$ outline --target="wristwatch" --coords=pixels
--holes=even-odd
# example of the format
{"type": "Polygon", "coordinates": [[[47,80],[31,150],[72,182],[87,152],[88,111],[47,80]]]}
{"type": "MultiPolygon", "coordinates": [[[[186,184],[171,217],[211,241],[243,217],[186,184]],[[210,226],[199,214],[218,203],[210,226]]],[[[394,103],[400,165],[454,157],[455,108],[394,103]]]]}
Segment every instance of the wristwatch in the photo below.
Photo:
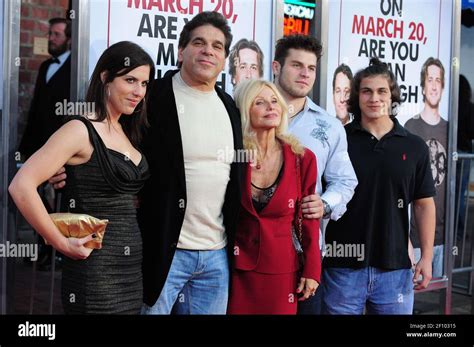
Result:
{"type": "Polygon", "coordinates": [[[325,219],[330,218],[331,213],[332,211],[330,206],[326,201],[322,199],[323,207],[323,218],[325,219]]]}

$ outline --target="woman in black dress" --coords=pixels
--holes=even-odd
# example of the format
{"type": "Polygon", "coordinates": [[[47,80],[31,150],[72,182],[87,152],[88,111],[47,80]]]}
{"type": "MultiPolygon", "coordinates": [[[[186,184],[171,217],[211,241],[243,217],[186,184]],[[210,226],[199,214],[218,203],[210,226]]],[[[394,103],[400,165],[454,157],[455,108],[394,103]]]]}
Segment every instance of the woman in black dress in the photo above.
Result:
{"type": "Polygon", "coordinates": [[[66,256],[62,276],[62,301],[66,313],[81,314],[99,313],[138,314],[142,304],[142,243],[136,217],[134,198],[149,175],[147,161],[137,149],[146,120],[145,102],[149,82],[154,78],[154,63],[148,54],[136,44],[124,41],[112,45],[102,54],[92,75],[86,101],[95,109],[93,113],[73,117],[54,134],[22,167],[13,180],[9,188],[10,193],[20,211],[34,229],[40,233],[53,247],[66,256]],[[109,220],[100,250],[93,250],[83,245],[94,238],[93,234],[83,238],[65,238],[53,223],[37,192],[36,188],[65,165],[68,179],[63,199],[67,212],[88,214],[97,218],[109,220]]]}

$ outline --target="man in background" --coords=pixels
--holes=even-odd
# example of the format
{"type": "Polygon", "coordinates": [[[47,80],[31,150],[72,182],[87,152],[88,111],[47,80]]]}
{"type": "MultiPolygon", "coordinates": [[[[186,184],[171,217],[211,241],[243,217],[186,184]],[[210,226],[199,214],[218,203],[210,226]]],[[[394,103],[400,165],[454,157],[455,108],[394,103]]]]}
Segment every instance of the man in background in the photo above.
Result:
{"type": "Polygon", "coordinates": [[[57,114],[56,109],[56,102],[62,103],[70,99],[70,60],[71,26],[70,21],[64,18],[54,18],[49,20],[50,27],[48,34],[48,53],[52,56],[42,63],[39,70],[35,86],[33,98],[28,115],[27,124],[19,148],[21,155],[28,158],[43,145],[54,132],[62,125],[65,115],[57,114]]]}
{"type": "MultiPolygon", "coordinates": [[[[53,18],[49,20],[48,43],[48,53],[52,56],[41,64],[38,73],[32,100],[28,115],[26,127],[18,149],[21,155],[22,159],[26,160],[35,152],[42,147],[53,133],[60,128],[67,114],[58,114],[56,103],[62,104],[70,99],[70,86],[71,64],[70,52],[71,36],[71,24],[69,20],[64,18],[53,18]]],[[[43,239],[39,237],[40,248],[38,260],[38,269],[48,271],[51,267],[52,247],[44,245],[43,239]]],[[[55,193],[51,185],[44,185],[38,189],[50,213],[55,210],[55,193]]]]}

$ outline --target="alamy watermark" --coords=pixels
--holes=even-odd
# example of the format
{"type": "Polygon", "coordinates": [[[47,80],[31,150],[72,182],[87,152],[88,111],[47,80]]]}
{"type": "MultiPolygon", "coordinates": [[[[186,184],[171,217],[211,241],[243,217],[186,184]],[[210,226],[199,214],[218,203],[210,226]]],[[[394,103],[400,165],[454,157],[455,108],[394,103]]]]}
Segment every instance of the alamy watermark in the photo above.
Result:
{"type": "Polygon", "coordinates": [[[73,116],[78,115],[91,114],[95,113],[95,102],[74,102],[68,101],[65,99],[61,102],[56,102],[55,107],[55,114],[59,116],[73,116]]]}
{"type": "Polygon", "coordinates": [[[419,104],[407,103],[401,103],[395,102],[391,104],[390,116],[395,116],[403,114],[416,115],[420,113],[422,109],[419,104]]]}
{"type": "Polygon", "coordinates": [[[0,257],[13,257],[30,258],[31,261],[36,261],[38,258],[38,244],[22,244],[10,243],[8,240],[4,243],[6,244],[0,243],[0,257]]]}
{"type": "Polygon", "coordinates": [[[55,340],[55,323],[47,323],[43,324],[31,323],[27,321],[23,324],[19,324],[18,329],[18,337],[46,337],[50,340],[55,340]]]}
{"type": "Polygon", "coordinates": [[[324,249],[324,257],[330,257],[353,258],[357,258],[357,261],[363,261],[365,258],[365,244],[349,244],[337,243],[335,240],[331,243],[325,244],[324,249]]]}
{"type": "Polygon", "coordinates": [[[231,163],[235,162],[236,163],[250,163],[251,166],[255,166],[257,163],[257,150],[240,149],[236,150],[232,149],[226,146],[225,149],[219,149],[217,152],[217,160],[220,162],[231,163]]]}

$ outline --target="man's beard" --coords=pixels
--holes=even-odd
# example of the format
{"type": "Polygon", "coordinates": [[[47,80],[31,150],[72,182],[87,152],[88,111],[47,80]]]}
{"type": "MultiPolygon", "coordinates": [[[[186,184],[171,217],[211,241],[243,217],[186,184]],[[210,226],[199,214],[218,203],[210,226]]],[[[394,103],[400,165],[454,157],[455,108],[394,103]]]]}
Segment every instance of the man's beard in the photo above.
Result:
{"type": "Polygon", "coordinates": [[[62,54],[68,50],[68,42],[66,41],[61,45],[57,47],[52,47],[51,43],[49,41],[48,44],[48,53],[53,56],[56,57],[57,57],[62,54]]]}
{"type": "Polygon", "coordinates": [[[283,90],[289,95],[294,98],[302,98],[307,96],[309,92],[308,90],[307,92],[302,90],[301,90],[296,87],[291,85],[291,83],[284,80],[280,80],[279,83],[283,90]]]}

